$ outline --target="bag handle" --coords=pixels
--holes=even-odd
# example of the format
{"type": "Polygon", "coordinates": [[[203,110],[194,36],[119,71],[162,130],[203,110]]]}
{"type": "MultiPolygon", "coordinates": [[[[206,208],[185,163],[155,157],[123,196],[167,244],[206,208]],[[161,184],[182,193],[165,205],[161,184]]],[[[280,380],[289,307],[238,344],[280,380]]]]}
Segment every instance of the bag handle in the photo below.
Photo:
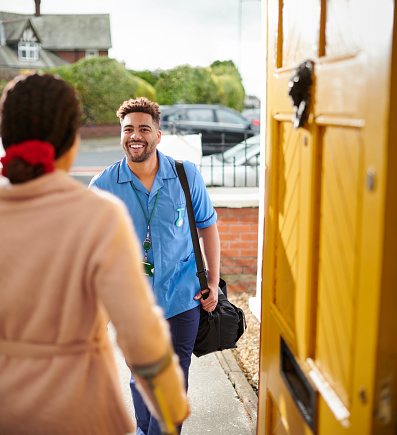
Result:
{"type": "MultiPolygon", "coordinates": [[[[186,198],[186,204],[189,222],[190,231],[194,250],[197,270],[196,274],[199,280],[201,290],[208,289],[207,276],[204,266],[197,231],[191,196],[188,182],[182,161],[178,160],[175,160],[175,164],[177,173],[186,198]]],[[[203,295],[203,297],[205,300],[208,295],[203,295]]]]}

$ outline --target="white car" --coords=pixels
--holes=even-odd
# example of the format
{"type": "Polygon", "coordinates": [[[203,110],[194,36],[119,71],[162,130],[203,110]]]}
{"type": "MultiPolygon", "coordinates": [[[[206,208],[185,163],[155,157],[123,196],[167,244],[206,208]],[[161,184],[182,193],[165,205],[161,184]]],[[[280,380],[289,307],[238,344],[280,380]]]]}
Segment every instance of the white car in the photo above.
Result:
{"type": "Polygon", "coordinates": [[[259,186],[260,135],[256,135],[236,145],[223,153],[205,156],[201,160],[200,171],[207,186],[247,187],[252,187],[259,186]]]}

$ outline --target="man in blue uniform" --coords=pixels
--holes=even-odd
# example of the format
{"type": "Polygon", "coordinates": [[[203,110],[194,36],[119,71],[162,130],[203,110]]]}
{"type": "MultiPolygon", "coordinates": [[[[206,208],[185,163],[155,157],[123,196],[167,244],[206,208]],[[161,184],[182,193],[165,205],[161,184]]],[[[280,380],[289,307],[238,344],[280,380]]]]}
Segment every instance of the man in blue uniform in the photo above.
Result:
{"type": "MultiPolygon", "coordinates": [[[[89,187],[95,186],[113,193],[124,201],[132,217],[137,234],[142,244],[142,258],[143,266],[154,291],[158,304],[163,308],[165,316],[169,322],[175,351],[179,356],[181,366],[185,374],[186,388],[191,357],[197,332],[200,313],[199,304],[207,311],[213,311],[217,304],[220,261],[220,241],[216,223],[217,215],[213,207],[201,175],[193,163],[183,162],[190,189],[200,243],[208,275],[209,297],[204,300],[201,296],[187,213],[185,196],[176,172],[174,160],[158,151],[157,146],[161,140],[161,131],[159,130],[160,110],[158,105],[142,97],[125,101],[116,113],[121,123],[121,143],[126,156],[92,179],[89,187]]],[[[137,435],[150,435],[161,434],[158,425],[145,406],[132,378],[130,383],[138,429],[137,435]]]]}

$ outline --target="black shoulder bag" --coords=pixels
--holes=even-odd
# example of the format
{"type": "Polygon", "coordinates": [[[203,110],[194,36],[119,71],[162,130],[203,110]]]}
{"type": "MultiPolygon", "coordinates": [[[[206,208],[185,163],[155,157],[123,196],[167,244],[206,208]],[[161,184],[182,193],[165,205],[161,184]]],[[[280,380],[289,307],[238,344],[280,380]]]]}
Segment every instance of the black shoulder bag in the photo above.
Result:
{"type": "MultiPolygon", "coordinates": [[[[227,299],[227,291],[226,282],[220,278],[218,290],[218,303],[214,311],[208,313],[200,306],[200,318],[198,331],[193,352],[196,358],[213,352],[237,347],[236,343],[247,327],[244,313],[242,309],[235,306],[227,299]]],[[[186,204],[190,229],[194,250],[197,268],[197,276],[199,280],[201,290],[208,289],[207,276],[203,263],[198,237],[195,219],[188,182],[182,161],[175,161],[177,171],[186,199],[186,204]]],[[[204,292],[203,297],[209,297],[204,292]]]]}

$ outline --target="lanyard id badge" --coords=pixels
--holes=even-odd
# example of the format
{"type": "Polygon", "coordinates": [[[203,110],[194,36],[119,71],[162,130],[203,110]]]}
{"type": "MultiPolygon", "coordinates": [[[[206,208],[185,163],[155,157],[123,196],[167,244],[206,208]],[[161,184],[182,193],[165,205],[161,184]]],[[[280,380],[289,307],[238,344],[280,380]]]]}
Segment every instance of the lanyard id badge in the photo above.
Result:
{"type": "Polygon", "coordinates": [[[147,217],[143,205],[139,197],[135,187],[131,180],[131,184],[136,194],[140,204],[147,223],[147,232],[145,240],[143,242],[143,248],[145,252],[144,259],[142,263],[144,272],[144,274],[150,277],[154,277],[154,264],[148,261],[148,252],[151,248],[150,231],[150,225],[157,203],[158,197],[161,189],[158,190],[154,207],[149,220],[147,217]]]}
{"type": "MultiPolygon", "coordinates": [[[[150,277],[154,277],[154,264],[149,262],[148,259],[148,252],[151,248],[151,241],[149,237],[150,233],[149,234],[150,228],[150,220],[148,224],[148,225],[146,238],[143,243],[143,247],[145,251],[144,259],[142,263],[143,265],[144,270],[144,274],[150,277]]],[[[153,212],[152,215],[153,217],[153,212]]]]}
{"type": "Polygon", "coordinates": [[[144,271],[144,274],[150,277],[153,277],[154,275],[154,266],[152,263],[145,261],[142,262],[142,263],[144,271]]]}

